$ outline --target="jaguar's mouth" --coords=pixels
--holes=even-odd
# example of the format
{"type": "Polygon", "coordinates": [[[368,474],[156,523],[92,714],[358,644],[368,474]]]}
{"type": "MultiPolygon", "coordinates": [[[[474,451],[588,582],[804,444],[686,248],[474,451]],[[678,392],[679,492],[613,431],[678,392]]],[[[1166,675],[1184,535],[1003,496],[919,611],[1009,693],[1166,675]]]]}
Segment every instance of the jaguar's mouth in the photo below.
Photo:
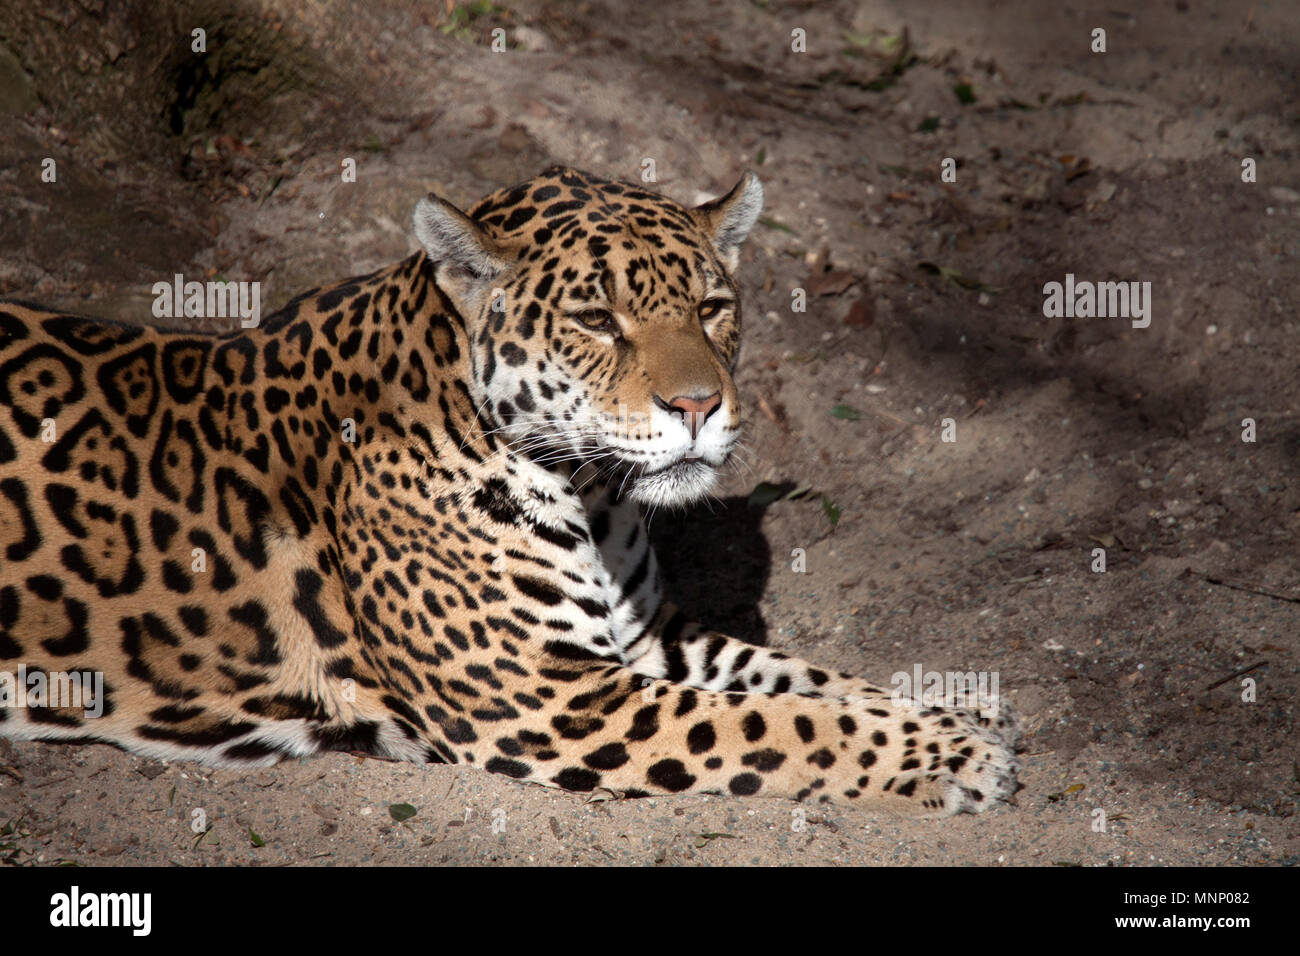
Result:
{"type": "Polygon", "coordinates": [[[571,480],[576,489],[586,489],[596,483],[613,491],[616,496],[654,507],[665,505],[688,505],[708,494],[716,483],[720,466],[726,462],[726,456],[715,463],[696,451],[686,452],[668,463],[656,466],[644,460],[637,460],[612,449],[603,453],[587,445],[578,450],[570,450],[563,453],[545,449],[537,456],[543,462],[548,458],[579,458],[582,462],[572,467],[571,480]]]}
{"type": "Polygon", "coordinates": [[[650,506],[689,504],[703,497],[712,489],[717,477],[716,469],[700,456],[686,456],[668,465],[652,471],[639,467],[633,469],[629,476],[625,494],[631,499],[650,506]]]}

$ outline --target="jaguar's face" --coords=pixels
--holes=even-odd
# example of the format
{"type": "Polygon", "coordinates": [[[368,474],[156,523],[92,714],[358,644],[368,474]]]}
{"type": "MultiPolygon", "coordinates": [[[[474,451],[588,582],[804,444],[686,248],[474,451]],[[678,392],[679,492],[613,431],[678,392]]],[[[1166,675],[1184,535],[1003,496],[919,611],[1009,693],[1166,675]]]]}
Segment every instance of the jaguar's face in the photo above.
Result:
{"type": "Polygon", "coordinates": [[[439,283],[463,312],[474,339],[474,396],[512,445],[543,465],[572,467],[577,481],[602,479],[633,499],[652,505],[686,503],[709,492],[739,435],[740,410],[732,374],[738,350],[740,322],[738,292],[732,276],[740,244],[757,218],[763,196],[757,180],[748,175],[723,199],[692,210],[632,186],[608,183],[571,170],[557,170],[483,200],[462,222],[428,199],[416,211],[417,230],[431,254],[439,253],[439,283]],[[449,262],[457,248],[447,241],[448,223],[485,252],[475,263],[449,262]]]}

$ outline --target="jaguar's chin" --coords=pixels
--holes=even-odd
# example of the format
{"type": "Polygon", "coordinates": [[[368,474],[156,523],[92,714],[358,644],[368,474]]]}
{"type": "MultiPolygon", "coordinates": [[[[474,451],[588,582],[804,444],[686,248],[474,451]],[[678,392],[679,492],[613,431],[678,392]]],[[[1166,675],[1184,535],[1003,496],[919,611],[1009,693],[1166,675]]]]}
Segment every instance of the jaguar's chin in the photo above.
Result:
{"type": "Polygon", "coordinates": [[[717,469],[700,458],[681,460],[657,471],[633,475],[625,495],[632,500],[652,508],[664,506],[682,506],[691,504],[707,495],[717,483],[717,469]]]}

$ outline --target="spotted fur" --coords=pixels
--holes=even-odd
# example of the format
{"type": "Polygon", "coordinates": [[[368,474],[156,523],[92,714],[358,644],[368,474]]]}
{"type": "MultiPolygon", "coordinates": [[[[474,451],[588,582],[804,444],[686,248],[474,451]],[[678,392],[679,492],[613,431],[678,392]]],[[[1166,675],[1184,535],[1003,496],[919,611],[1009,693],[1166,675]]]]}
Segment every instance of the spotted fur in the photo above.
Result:
{"type": "Polygon", "coordinates": [[[414,761],[473,765],[530,782],[586,792],[598,787],[635,795],[704,791],[836,801],[922,814],[985,809],[1015,789],[1010,721],[896,704],[880,687],[696,627],[666,601],[640,512],[644,506],[687,504],[705,493],[735,444],[741,413],[732,374],[739,344],[738,252],[762,205],[761,186],[748,174],[727,196],[692,210],[643,189],[559,167],[482,200],[466,214],[434,195],[419,202],[413,223],[424,249],[387,269],[304,294],[254,329],[214,336],[113,324],[15,303],[0,303],[0,670],[102,672],[106,683],[101,717],[64,707],[0,709],[0,734],[19,739],[105,740],[141,754],[247,767],[340,747],[414,761]]]}

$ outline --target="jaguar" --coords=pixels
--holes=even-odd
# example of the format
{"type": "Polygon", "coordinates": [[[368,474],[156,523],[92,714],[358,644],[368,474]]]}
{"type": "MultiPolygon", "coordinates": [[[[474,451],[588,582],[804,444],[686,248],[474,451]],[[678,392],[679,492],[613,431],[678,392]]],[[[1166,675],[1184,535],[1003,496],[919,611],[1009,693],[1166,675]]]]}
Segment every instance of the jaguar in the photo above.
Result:
{"type": "Polygon", "coordinates": [[[414,762],[470,765],[545,786],[635,796],[703,792],[841,803],[919,816],[984,810],[1009,800],[1017,787],[1014,716],[900,700],[876,684],[706,629],[669,602],[643,518],[648,509],[686,507],[709,493],[736,447],[743,419],[734,378],[742,314],[736,274],[742,247],[760,215],[764,190],[750,172],[722,197],[690,207],[636,185],[556,166],[523,183],[493,192],[465,211],[431,193],[414,207],[415,253],[388,268],[303,293],[253,327],[212,334],[102,321],[15,301],[0,302],[0,670],[54,681],[85,672],[102,682],[92,711],[52,696],[34,706],[0,707],[0,735],[21,740],[104,741],[145,756],[249,767],[334,749],[414,762]]]}

